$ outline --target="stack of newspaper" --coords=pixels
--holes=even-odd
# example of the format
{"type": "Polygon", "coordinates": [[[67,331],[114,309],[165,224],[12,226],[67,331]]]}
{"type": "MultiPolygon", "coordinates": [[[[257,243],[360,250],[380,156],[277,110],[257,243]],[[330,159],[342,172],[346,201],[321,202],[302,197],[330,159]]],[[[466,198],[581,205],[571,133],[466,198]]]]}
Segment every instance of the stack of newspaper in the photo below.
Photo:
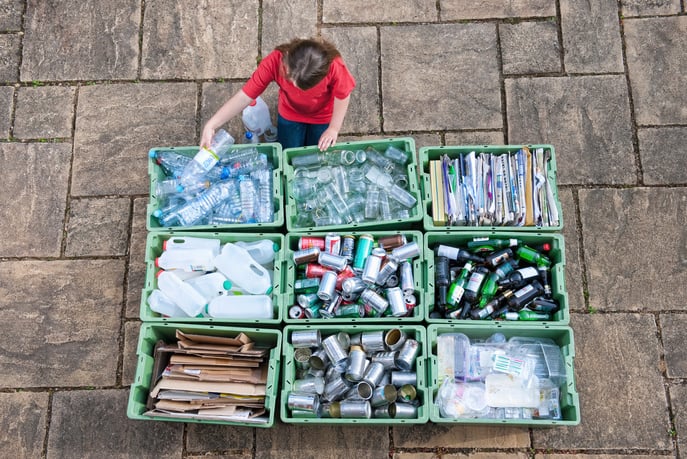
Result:
{"type": "Polygon", "coordinates": [[[265,407],[266,384],[268,375],[270,349],[256,347],[250,338],[242,333],[234,337],[188,334],[176,329],[177,342],[169,344],[159,340],[154,351],[155,358],[146,415],[191,419],[200,419],[264,423],[268,422],[265,407]]]}
{"type": "Polygon", "coordinates": [[[432,201],[432,217],[434,225],[441,226],[530,226],[547,227],[559,225],[559,216],[552,185],[547,173],[549,163],[551,159],[551,151],[543,148],[529,149],[524,147],[515,151],[503,153],[487,153],[474,151],[451,158],[444,154],[439,160],[430,161],[430,181],[432,201]]]}

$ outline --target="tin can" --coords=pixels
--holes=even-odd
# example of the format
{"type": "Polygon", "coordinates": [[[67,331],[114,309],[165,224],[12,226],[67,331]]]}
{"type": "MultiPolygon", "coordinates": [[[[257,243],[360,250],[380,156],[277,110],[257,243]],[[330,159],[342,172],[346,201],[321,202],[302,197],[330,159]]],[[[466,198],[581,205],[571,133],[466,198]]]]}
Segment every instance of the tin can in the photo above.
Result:
{"type": "Polygon", "coordinates": [[[378,362],[382,364],[386,370],[395,368],[395,361],[397,352],[393,351],[387,352],[377,352],[371,356],[371,362],[378,362]]]}
{"type": "Polygon", "coordinates": [[[398,260],[412,259],[419,256],[421,252],[419,246],[416,241],[412,241],[392,250],[391,256],[398,260]]]}
{"type": "Polygon", "coordinates": [[[395,403],[395,414],[394,419],[413,419],[417,418],[418,413],[418,409],[415,405],[407,403],[395,403]]]}
{"type": "Polygon", "coordinates": [[[304,310],[305,318],[309,319],[320,318],[321,316],[320,312],[322,304],[321,303],[317,303],[310,306],[303,308],[304,310]]]}
{"type": "Polygon", "coordinates": [[[364,317],[364,306],[359,304],[350,304],[348,305],[342,305],[336,310],[335,315],[338,318],[359,318],[364,317]]]}
{"type": "Polygon", "coordinates": [[[296,279],[294,283],[294,292],[299,293],[316,293],[319,287],[320,281],[320,277],[312,277],[314,278],[296,279]]]}
{"type": "Polygon", "coordinates": [[[352,346],[350,351],[348,364],[344,376],[345,379],[351,382],[356,382],[362,380],[366,365],[366,355],[360,346],[352,346]]]}
{"type": "Polygon", "coordinates": [[[379,362],[370,362],[363,376],[363,380],[369,383],[373,388],[376,387],[383,376],[385,372],[384,366],[379,362]]]}
{"type": "Polygon", "coordinates": [[[419,343],[414,339],[407,339],[399,351],[396,360],[396,366],[401,370],[407,371],[411,370],[414,363],[416,357],[419,351],[419,343]]]}
{"type": "Polygon", "coordinates": [[[388,251],[406,244],[407,242],[405,235],[398,234],[396,235],[386,236],[378,238],[378,245],[385,250],[388,251]]]}
{"type": "Polygon", "coordinates": [[[391,384],[396,387],[400,387],[406,385],[410,385],[417,386],[417,373],[408,371],[391,371],[391,384]]]}
{"type": "Polygon", "coordinates": [[[370,400],[371,406],[375,408],[380,406],[387,405],[396,401],[397,396],[397,392],[396,388],[392,385],[380,385],[375,388],[372,395],[370,400]]]}
{"type": "Polygon", "coordinates": [[[294,330],[291,334],[291,343],[294,348],[311,348],[319,347],[321,343],[321,335],[319,330],[294,330]]]}
{"type": "Polygon", "coordinates": [[[339,255],[341,250],[341,236],[336,233],[331,232],[326,234],[325,239],[325,245],[324,252],[330,253],[335,255],[339,255]]]}
{"type": "Polygon", "coordinates": [[[362,332],[361,337],[361,345],[363,349],[366,353],[371,353],[383,351],[385,350],[383,331],[370,331],[362,332]]]}
{"type": "Polygon", "coordinates": [[[372,412],[371,407],[369,401],[365,400],[344,400],[340,402],[340,412],[341,418],[371,418],[372,412]]]}
{"type": "Polygon", "coordinates": [[[353,269],[359,271],[363,270],[367,259],[373,249],[374,239],[371,234],[364,234],[359,236],[355,252],[353,264],[353,269]]]}
{"type": "Polygon", "coordinates": [[[321,252],[320,248],[314,247],[304,249],[293,252],[292,258],[295,265],[300,265],[310,263],[316,263],[321,252]]]}
{"type": "Polygon", "coordinates": [[[341,399],[345,393],[349,390],[350,386],[342,377],[338,377],[327,381],[325,387],[323,395],[323,399],[327,401],[333,402],[341,399]]]}
{"type": "Polygon", "coordinates": [[[359,294],[367,288],[365,282],[359,277],[354,277],[343,280],[341,285],[341,289],[344,293],[353,294],[359,294]]]}
{"type": "Polygon", "coordinates": [[[342,241],[340,255],[344,257],[348,260],[348,263],[352,265],[354,261],[355,247],[355,239],[356,239],[354,235],[344,235],[342,241]]]}
{"type": "Polygon", "coordinates": [[[295,365],[297,369],[305,369],[305,370],[309,369],[309,360],[312,355],[312,350],[308,347],[302,347],[294,349],[294,359],[295,365]]]}
{"type": "Polygon", "coordinates": [[[321,251],[325,249],[325,239],[320,237],[303,236],[299,238],[298,245],[298,250],[302,250],[314,247],[318,247],[321,251]]]}
{"type": "Polygon", "coordinates": [[[412,267],[411,263],[407,261],[403,261],[400,265],[400,285],[402,290],[405,295],[413,294],[415,290],[414,283],[414,279],[412,267]]]}
{"type": "Polygon", "coordinates": [[[315,394],[321,395],[324,390],[325,382],[323,377],[306,377],[308,378],[293,380],[292,390],[295,392],[315,394]]]}
{"type": "Polygon", "coordinates": [[[339,402],[333,402],[329,403],[321,403],[320,408],[320,416],[323,418],[340,418],[340,413],[339,402]]]}
{"type": "Polygon", "coordinates": [[[294,392],[290,392],[287,399],[287,407],[292,410],[296,410],[305,411],[313,413],[317,413],[319,406],[319,397],[317,394],[313,394],[294,392]]]}
{"type": "Polygon", "coordinates": [[[408,312],[401,289],[397,287],[386,289],[386,295],[388,302],[390,306],[391,312],[394,317],[401,317],[406,316],[408,312]]]}
{"type": "Polygon", "coordinates": [[[337,338],[341,346],[347,353],[350,348],[350,337],[348,333],[343,331],[336,334],[337,338]]]}
{"type": "Polygon", "coordinates": [[[306,264],[305,273],[306,278],[321,278],[325,272],[331,271],[329,269],[318,264],[312,263],[306,264]]]}
{"type": "Polygon", "coordinates": [[[396,403],[389,403],[391,404],[381,406],[374,408],[373,413],[373,418],[385,419],[394,418],[396,413],[396,403]]]}
{"type": "Polygon", "coordinates": [[[362,276],[362,280],[371,284],[376,282],[381,266],[383,259],[386,255],[386,252],[382,249],[375,247],[367,258],[363,269],[362,276]]]}
{"type": "Polygon", "coordinates": [[[383,314],[389,306],[389,302],[376,292],[371,289],[366,289],[361,293],[360,298],[361,302],[366,306],[368,306],[375,310],[379,315],[383,314]]]}
{"type": "Polygon", "coordinates": [[[318,263],[323,266],[337,271],[338,272],[343,271],[347,266],[348,262],[346,258],[339,255],[334,254],[326,252],[320,252],[318,259],[318,263]]]}
{"type": "Polygon", "coordinates": [[[342,372],[344,371],[348,364],[348,354],[342,347],[338,339],[337,335],[331,335],[322,341],[322,346],[330,360],[330,361],[337,371],[342,372]]]}
{"type": "Polygon", "coordinates": [[[386,288],[391,288],[398,287],[399,285],[399,278],[397,273],[392,273],[388,278],[385,284],[386,288]]]}
{"type": "Polygon", "coordinates": [[[305,315],[304,311],[302,307],[298,305],[294,305],[290,307],[288,312],[289,318],[294,319],[301,319],[305,317],[305,315]]]}
{"type": "Polygon", "coordinates": [[[407,384],[400,387],[397,392],[397,401],[402,402],[410,402],[416,399],[417,393],[415,386],[407,384]]]}
{"type": "Polygon", "coordinates": [[[311,374],[318,376],[319,374],[312,373],[312,370],[321,371],[321,375],[324,376],[326,368],[329,362],[329,358],[324,349],[321,348],[314,352],[313,352],[309,360],[311,374]]]}
{"type": "Polygon", "coordinates": [[[395,351],[401,348],[405,342],[407,338],[406,333],[402,330],[398,328],[394,328],[387,331],[384,338],[385,344],[388,349],[392,351],[395,351]]]}
{"type": "Polygon", "coordinates": [[[320,299],[324,301],[331,301],[335,293],[336,281],[337,276],[335,272],[331,271],[328,271],[323,274],[317,294],[320,299]]]}

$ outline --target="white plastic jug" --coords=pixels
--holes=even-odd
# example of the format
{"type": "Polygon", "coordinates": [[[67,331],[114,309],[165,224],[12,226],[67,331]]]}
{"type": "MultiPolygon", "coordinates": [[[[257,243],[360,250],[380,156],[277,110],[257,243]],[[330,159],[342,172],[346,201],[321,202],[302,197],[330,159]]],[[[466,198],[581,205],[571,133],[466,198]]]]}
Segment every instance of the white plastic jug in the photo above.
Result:
{"type": "Polygon", "coordinates": [[[207,302],[203,296],[199,293],[190,285],[175,275],[173,271],[160,271],[157,276],[158,288],[190,317],[195,317],[201,314],[204,310],[207,302]]]}
{"type": "Polygon", "coordinates": [[[279,248],[278,244],[268,239],[263,239],[250,242],[241,241],[235,242],[235,244],[245,249],[255,261],[262,265],[266,265],[273,262],[275,257],[275,253],[278,252],[279,248]]]}
{"type": "Polygon", "coordinates": [[[161,256],[155,259],[155,266],[167,270],[200,271],[215,271],[215,266],[213,261],[216,255],[211,249],[176,249],[164,251],[161,256]]]}
{"type": "Polygon", "coordinates": [[[218,270],[223,274],[236,286],[251,294],[257,295],[264,294],[270,295],[272,289],[272,285],[268,271],[251,257],[247,250],[233,243],[226,243],[222,249],[221,254],[214,258],[214,263],[218,270]]]}
{"type": "Polygon", "coordinates": [[[186,313],[181,309],[168,297],[159,289],[154,289],[151,293],[147,300],[147,302],[152,311],[167,317],[187,317],[186,313]]]}
{"type": "Polygon", "coordinates": [[[164,241],[162,247],[163,251],[182,249],[207,249],[211,250],[215,256],[219,254],[221,244],[219,239],[213,238],[204,238],[188,236],[181,237],[179,236],[174,236],[164,241]]]}
{"type": "Polygon", "coordinates": [[[207,306],[207,316],[215,318],[246,319],[272,319],[274,315],[272,301],[270,295],[242,295],[240,296],[219,296],[213,299],[207,306]]]}
{"type": "Polygon", "coordinates": [[[262,135],[272,124],[270,117],[269,108],[262,98],[259,95],[253,102],[242,111],[242,121],[247,131],[251,131],[255,135],[262,135]]]}
{"type": "Polygon", "coordinates": [[[192,286],[195,290],[205,297],[207,302],[220,295],[226,295],[232,286],[231,282],[221,273],[217,272],[213,272],[199,277],[189,279],[185,282],[192,286]]]}

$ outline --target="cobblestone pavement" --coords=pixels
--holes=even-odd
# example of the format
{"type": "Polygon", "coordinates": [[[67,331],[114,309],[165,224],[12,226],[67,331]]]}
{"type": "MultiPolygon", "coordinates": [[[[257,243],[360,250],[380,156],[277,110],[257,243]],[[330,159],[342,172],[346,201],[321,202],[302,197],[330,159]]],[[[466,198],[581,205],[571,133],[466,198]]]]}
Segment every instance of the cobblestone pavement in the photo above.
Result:
{"type": "MultiPolygon", "coordinates": [[[[687,434],[687,289],[687,23],[685,0],[0,0],[0,168],[3,172],[0,259],[0,449],[0,457],[95,458],[109,457],[334,458],[343,457],[408,459],[513,457],[560,458],[678,457],[687,434]],[[556,147],[566,243],[566,279],[576,343],[575,371],[583,422],[577,427],[546,429],[435,425],[388,427],[327,427],[277,425],[270,430],[127,420],[125,413],[129,386],[133,380],[141,287],[144,282],[145,217],[148,188],[146,153],[151,147],[197,144],[202,123],[250,76],[258,58],[289,38],[319,33],[335,42],[358,81],[340,140],[411,135],[419,148],[432,145],[551,143],[556,147]]],[[[265,97],[275,111],[276,89],[271,87],[265,97]]],[[[240,133],[239,119],[228,125],[234,136],[240,133]]]]}

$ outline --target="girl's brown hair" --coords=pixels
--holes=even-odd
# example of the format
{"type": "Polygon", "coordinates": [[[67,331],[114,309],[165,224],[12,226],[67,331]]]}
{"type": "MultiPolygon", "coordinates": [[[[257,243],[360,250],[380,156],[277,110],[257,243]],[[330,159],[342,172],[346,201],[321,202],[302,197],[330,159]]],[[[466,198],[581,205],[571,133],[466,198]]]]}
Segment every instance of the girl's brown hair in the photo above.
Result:
{"type": "Polygon", "coordinates": [[[304,90],[310,89],[320,82],[328,73],[331,63],[335,58],[341,55],[334,45],[320,38],[299,39],[297,38],[276,47],[275,49],[281,51],[283,55],[283,59],[288,77],[293,80],[297,87],[304,90]]]}

